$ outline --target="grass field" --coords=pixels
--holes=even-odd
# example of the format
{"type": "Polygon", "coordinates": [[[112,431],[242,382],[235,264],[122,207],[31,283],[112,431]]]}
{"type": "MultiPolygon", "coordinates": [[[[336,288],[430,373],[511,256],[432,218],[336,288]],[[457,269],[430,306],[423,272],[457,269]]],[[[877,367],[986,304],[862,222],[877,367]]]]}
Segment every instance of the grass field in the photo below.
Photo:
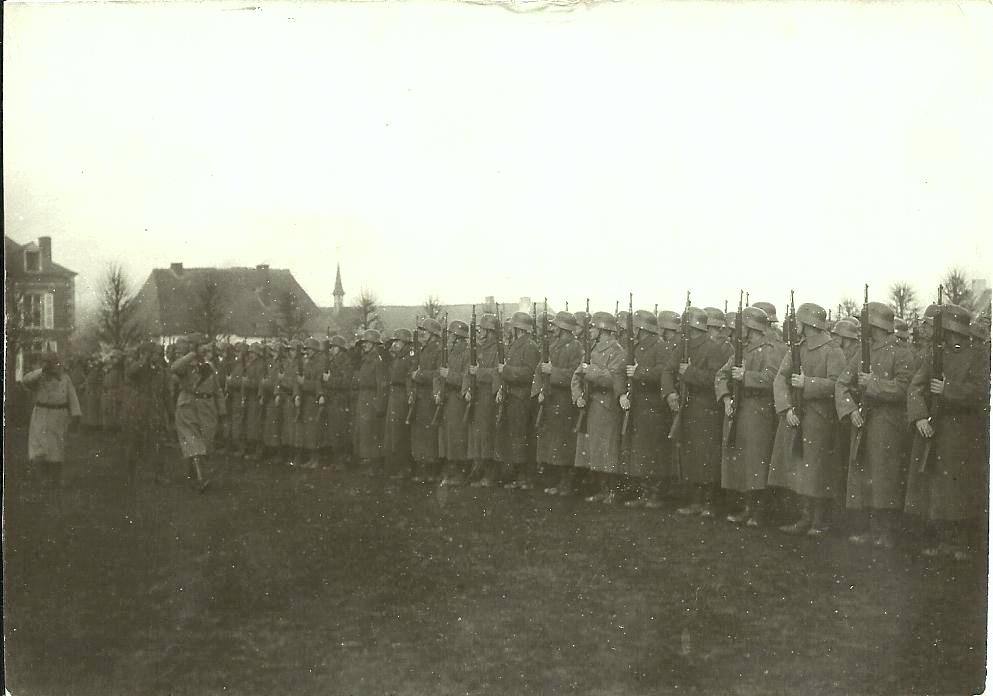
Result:
{"type": "Polygon", "coordinates": [[[357,473],[308,472],[233,461],[213,463],[217,484],[201,497],[184,487],[178,463],[169,470],[174,482],[156,488],[147,468],[134,494],[125,486],[121,464],[105,435],[77,435],[60,508],[32,481],[25,458],[24,432],[17,428],[5,437],[5,615],[7,687],[13,694],[444,694],[938,694],[982,692],[986,651],[986,562],[924,561],[905,548],[887,552],[850,546],[843,538],[797,539],[773,531],[735,528],[723,522],[683,519],[668,511],[634,511],[516,491],[427,489],[410,484],[393,494],[357,473]]]}

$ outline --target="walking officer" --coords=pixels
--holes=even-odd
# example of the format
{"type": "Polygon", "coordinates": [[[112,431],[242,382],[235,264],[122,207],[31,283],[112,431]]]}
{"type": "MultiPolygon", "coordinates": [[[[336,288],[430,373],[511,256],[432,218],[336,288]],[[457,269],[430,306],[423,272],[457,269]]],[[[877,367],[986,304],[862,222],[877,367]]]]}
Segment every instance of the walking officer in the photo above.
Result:
{"type": "Polygon", "coordinates": [[[380,332],[374,329],[367,329],[360,336],[360,347],[362,358],[356,377],[358,396],[354,423],[357,454],[363,472],[369,476],[378,476],[381,472],[383,453],[383,442],[388,383],[387,369],[381,353],[382,342],[380,332]]]}
{"type": "Polygon", "coordinates": [[[352,397],[353,363],[345,340],[340,334],[330,338],[326,368],[322,376],[326,401],[324,438],[325,466],[331,468],[349,465],[352,448],[351,430],[352,426],[352,397]]]}
{"type": "Polygon", "coordinates": [[[204,473],[204,463],[214,441],[219,421],[225,414],[225,407],[218,374],[208,360],[209,342],[194,334],[188,341],[190,352],[175,361],[171,367],[172,374],[179,378],[179,394],[176,407],[175,424],[183,457],[188,460],[188,477],[201,493],[210,484],[204,473]]]}
{"type": "Polygon", "coordinates": [[[303,468],[316,469],[320,467],[319,452],[323,437],[323,422],[326,406],[325,383],[323,378],[326,366],[326,358],[317,339],[310,338],[305,341],[303,349],[301,373],[298,378],[298,395],[299,403],[298,440],[301,445],[300,456],[303,468]]]}
{"type": "Polygon", "coordinates": [[[395,330],[389,345],[389,351],[392,358],[388,367],[388,395],[385,420],[384,443],[384,452],[386,469],[391,479],[398,480],[405,478],[410,472],[411,458],[410,427],[407,423],[408,401],[411,385],[410,381],[414,358],[412,353],[413,335],[409,329],[401,328],[395,330]]]}

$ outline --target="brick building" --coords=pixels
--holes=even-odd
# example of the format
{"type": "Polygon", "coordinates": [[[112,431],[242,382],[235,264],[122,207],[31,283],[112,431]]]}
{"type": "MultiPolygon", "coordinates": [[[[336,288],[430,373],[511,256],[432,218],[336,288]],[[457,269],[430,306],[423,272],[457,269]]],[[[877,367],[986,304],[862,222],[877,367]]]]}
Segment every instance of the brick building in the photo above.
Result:
{"type": "Polygon", "coordinates": [[[5,236],[5,310],[7,318],[8,362],[6,368],[18,376],[35,365],[43,352],[68,350],[69,339],[75,328],[75,278],[77,273],[53,261],[52,238],[47,236],[39,237],[37,241],[21,244],[5,236]]]}

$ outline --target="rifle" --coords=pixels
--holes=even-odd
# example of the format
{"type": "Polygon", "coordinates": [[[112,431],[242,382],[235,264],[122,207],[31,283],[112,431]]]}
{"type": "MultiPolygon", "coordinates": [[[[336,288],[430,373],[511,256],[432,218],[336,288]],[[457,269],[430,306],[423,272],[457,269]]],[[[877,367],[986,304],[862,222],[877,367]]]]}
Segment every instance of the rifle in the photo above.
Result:
{"type": "MultiPolygon", "coordinates": [[[[505,360],[504,328],[502,311],[498,308],[497,317],[497,322],[498,326],[497,335],[497,360],[498,364],[503,364],[505,360]]],[[[499,426],[502,422],[505,412],[504,384],[501,382],[497,392],[498,398],[496,408],[495,424],[499,426]]]]}
{"type": "MultiPolygon", "coordinates": [[[[448,319],[446,313],[444,317],[444,323],[442,329],[441,362],[441,367],[448,368],[448,319]]],[[[445,395],[447,391],[447,384],[443,384],[439,396],[439,402],[436,407],[431,423],[432,427],[438,425],[443,409],[445,401],[445,395]]]]}
{"type": "MultiPolygon", "coordinates": [[[[411,352],[411,357],[413,360],[413,368],[415,372],[419,367],[420,352],[419,337],[417,326],[419,318],[415,318],[415,328],[413,334],[413,340],[411,352]]],[[[411,390],[409,401],[408,410],[405,422],[407,425],[411,425],[414,418],[416,402],[416,385],[411,390]]]]}
{"type": "MultiPolygon", "coordinates": [[[[469,366],[476,366],[477,362],[477,339],[476,316],[476,306],[472,304],[471,320],[469,330],[469,366]]],[[[470,399],[464,411],[463,420],[464,423],[469,423],[471,419],[473,407],[476,396],[476,388],[477,384],[476,375],[469,373],[469,389],[470,399]]]]}
{"type": "MultiPolygon", "coordinates": [[[[587,422],[587,415],[589,407],[590,397],[590,392],[589,383],[584,374],[582,377],[583,384],[582,389],[582,398],[585,404],[583,408],[579,410],[575,427],[573,432],[584,434],[588,433],[587,422]]],[[[586,326],[583,327],[582,336],[584,351],[583,363],[588,365],[590,363],[592,354],[592,346],[590,332],[592,324],[589,312],[589,300],[587,297],[586,304],[586,326]]]]}
{"type": "MultiPolygon", "coordinates": [[[[674,417],[668,436],[668,440],[674,440],[677,448],[681,446],[681,435],[682,431],[681,424],[682,415],[688,403],[688,387],[684,378],[680,377],[679,398],[679,408],[674,417]]],[[[688,311],[691,306],[690,294],[688,290],[685,309],[682,316],[680,329],[682,348],[682,355],[681,362],[689,363],[689,338],[688,311]]]]}
{"type": "MultiPolygon", "coordinates": [[[[790,351],[791,367],[791,381],[793,374],[801,373],[800,342],[797,329],[793,290],[791,290],[787,317],[784,323],[784,338],[790,351]]],[[[791,406],[798,418],[802,418],[802,390],[791,386],[789,391],[791,406]]],[[[800,434],[801,423],[797,428],[794,441],[794,448],[802,448],[802,438],[800,434]]]]}
{"type": "MultiPolygon", "coordinates": [[[[627,365],[632,366],[635,364],[635,357],[633,317],[633,293],[629,293],[629,309],[626,321],[626,355],[627,365]]],[[[627,434],[630,415],[630,407],[624,411],[621,434],[624,438],[627,434]]],[[[633,385],[633,378],[628,376],[626,386],[626,395],[630,401],[633,385]]]]}
{"type": "MultiPolygon", "coordinates": [[[[737,418],[737,411],[743,399],[743,381],[733,380],[732,411],[728,419],[727,447],[732,448],[736,446],[737,418]]],[[[736,315],[733,338],[734,350],[734,367],[743,367],[743,354],[744,332],[742,315],[744,306],[740,291],[738,311],[736,315]]]]}
{"type": "MultiPolygon", "coordinates": [[[[864,293],[864,301],[860,318],[860,339],[861,343],[860,372],[868,373],[871,368],[871,340],[869,324],[868,291],[868,286],[866,283],[864,293]]],[[[869,416],[865,396],[861,395],[857,402],[859,412],[863,420],[863,425],[856,430],[849,454],[849,462],[859,464],[859,455],[865,429],[865,419],[869,416]]]]}
{"type": "MultiPolygon", "coordinates": [[[[294,398],[295,422],[299,423],[302,422],[302,397],[298,396],[294,398]]],[[[296,365],[296,375],[298,378],[303,376],[303,366],[302,362],[298,357],[296,365]]],[[[299,382],[296,386],[299,388],[299,382]]]]}
{"type": "MultiPolygon", "coordinates": [[[[549,326],[547,298],[544,299],[544,312],[543,329],[541,341],[541,364],[549,362],[549,326]]],[[[550,390],[550,375],[544,374],[541,376],[542,384],[540,394],[547,396],[546,392],[550,390]]],[[[534,428],[539,428],[543,420],[544,402],[539,404],[534,428]]]]}
{"type": "MultiPolygon", "coordinates": [[[[939,309],[933,320],[933,328],[931,342],[931,379],[943,379],[943,358],[944,334],[941,307],[943,303],[944,286],[940,285],[937,302],[939,309]]],[[[930,393],[930,389],[925,389],[925,400],[929,415],[928,419],[935,431],[931,438],[924,438],[923,448],[919,466],[919,473],[926,473],[929,463],[932,442],[937,435],[937,418],[941,410],[941,397],[930,393]]],[[[921,437],[919,433],[916,437],[921,437]]]]}

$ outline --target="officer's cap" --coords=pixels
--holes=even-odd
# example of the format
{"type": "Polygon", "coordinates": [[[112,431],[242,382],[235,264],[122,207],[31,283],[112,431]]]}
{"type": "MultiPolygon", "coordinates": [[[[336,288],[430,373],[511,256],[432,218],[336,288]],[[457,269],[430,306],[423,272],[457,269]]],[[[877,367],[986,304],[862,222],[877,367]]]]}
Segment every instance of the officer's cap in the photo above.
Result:
{"type": "Polygon", "coordinates": [[[382,340],[380,332],[375,329],[367,329],[362,332],[358,340],[361,342],[377,344],[381,344],[382,340]]]}
{"type": "Polygon", "coordinates": [[[453,320],[449,326],[449,333],[462,338],[469,338],[469,327],[466,322],[459,320],[453,320]]]}
{"type": "Polygon", "coordinates": [[[942,329],[946,331],[950,330],[963,336],[967,337],[973,335],[970,326],[972,320],[972,315],[970,311],[965,308],[958,305],[948,304],[942,306],[942,329]]]}
{"type": "Polygon", "coordinates": [[[896,317],[894,320],[894,332],[897,337],[908,341],[910,337],[910,328],[908,322],[904,319],[900,317],[896,317]]]}
{"type": "Polygon", "coordinates": [[[397,328],[393,333],[392,339],[396,341],[400,341],[406,343],[412,342],[412,333],[409,329],[403,328],[397,328]]]}

